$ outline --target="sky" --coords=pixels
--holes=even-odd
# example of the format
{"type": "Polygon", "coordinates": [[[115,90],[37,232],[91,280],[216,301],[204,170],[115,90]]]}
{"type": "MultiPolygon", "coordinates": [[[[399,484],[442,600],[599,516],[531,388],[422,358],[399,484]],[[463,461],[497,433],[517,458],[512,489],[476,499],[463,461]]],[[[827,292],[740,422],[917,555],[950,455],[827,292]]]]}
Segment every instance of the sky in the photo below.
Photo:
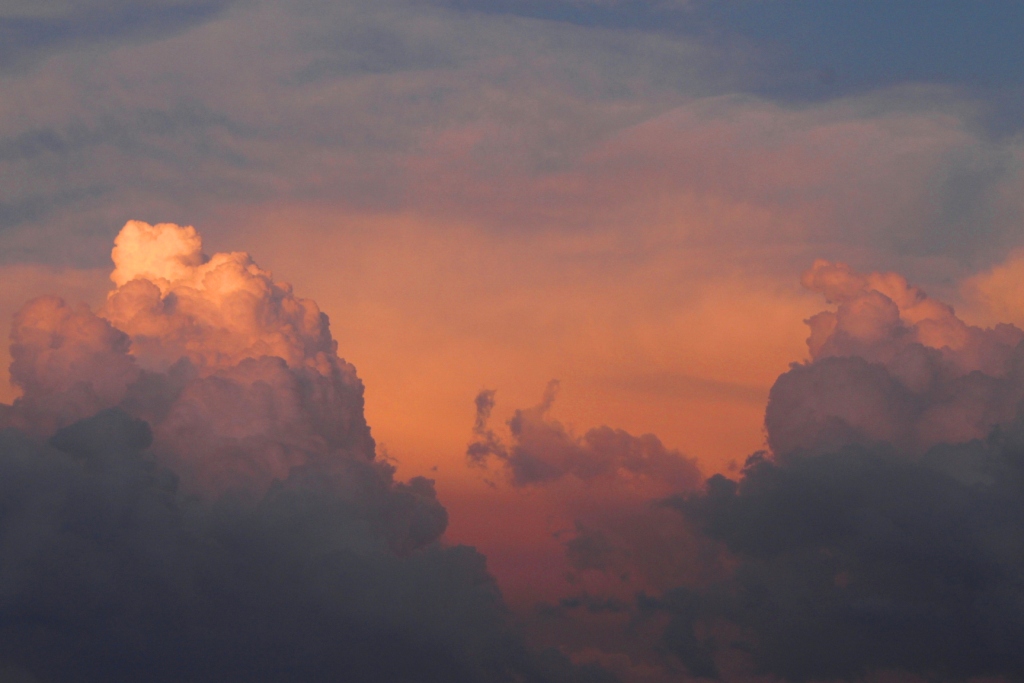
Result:
{"type": "Polygon", "coordinates": [[[1024,4],[1008,1],[743,0],[152,0],[6,0],[0,9],[0,312],[11,341],[0,357],[0,537],[0,674],[16,681],[577,681],[884,682],[1020,680],[1024,629],[1024,331],[1024,4]]]}

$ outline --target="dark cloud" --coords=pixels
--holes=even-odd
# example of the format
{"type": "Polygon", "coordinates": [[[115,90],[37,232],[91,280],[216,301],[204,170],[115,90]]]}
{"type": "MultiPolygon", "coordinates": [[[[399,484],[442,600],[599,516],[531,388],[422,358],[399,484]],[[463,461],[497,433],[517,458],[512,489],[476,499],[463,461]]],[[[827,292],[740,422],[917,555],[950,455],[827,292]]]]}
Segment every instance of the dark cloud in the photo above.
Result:
{"type": "Polygon", "coordinates": [[[980,441],[937,447],[916,463],[884,449],[852,447],[815,457],[792,456],[781,462],[757,455],[749,460],[739,482],[713,476],[704,494],[675,500],[675,506],[709,536],[722,542],[738,563],[734,577],[713,592],[669,594],[663,607],[675,616],[665,642],[697,669],[706,670],[706,654],[740,647],[749,651],[759,669],[796,681],[855,677],[877,669],[900,669],[944,680],[995,674],[1017,679],[1024,675],[1024,658],[1018,645],[1024,635],[1024,423],[980,441]],[[707,642],[695,647],[692,624],[725,617],[750,635],[736,644],[707,642]]]}
{"type": "Polygon", "coordinates": [[[0,661],[45,681],[507,681],[606,680],[585,675],[557,657],[530,654],[512,628],[482,556],[468,547],[444,548],[432,542],[440,531],[434,521],[428,534],[416,528],[441,510],[426,479],[400,485],[358,468],[331,475],[311,469],[294,473],[254,503],[230,497],[205,504],[180,492],[176,476],[144,453],[152,438],[147,424],[112,408],[58,431],[47,446],[8,429],[0,438],[0,661]],[[403,536],[407,542],[387,543],[388,536],[403,536]]]}

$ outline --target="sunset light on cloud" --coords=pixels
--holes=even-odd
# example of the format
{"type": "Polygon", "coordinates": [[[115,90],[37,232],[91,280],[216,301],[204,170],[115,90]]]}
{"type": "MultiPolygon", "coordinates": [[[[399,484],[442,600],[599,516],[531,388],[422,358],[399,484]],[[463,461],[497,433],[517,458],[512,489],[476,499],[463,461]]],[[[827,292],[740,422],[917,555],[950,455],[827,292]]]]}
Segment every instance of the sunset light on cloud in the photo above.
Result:
{"type": "Polygon", "coordinates": [[[10,329],[0,380],[0,681],[270,681],[881,683],[1020,681],[1024,676],[1024,86],[1019,3],[426,0],[45,1],[0,6],[0,315],[10,329]]]}

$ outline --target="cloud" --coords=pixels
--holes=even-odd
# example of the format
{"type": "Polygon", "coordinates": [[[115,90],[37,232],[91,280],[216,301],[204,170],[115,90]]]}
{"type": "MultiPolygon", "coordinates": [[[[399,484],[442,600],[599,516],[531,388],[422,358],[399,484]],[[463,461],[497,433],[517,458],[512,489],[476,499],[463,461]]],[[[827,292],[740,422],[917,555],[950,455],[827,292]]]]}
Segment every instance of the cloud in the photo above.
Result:
{"type": "Polygon", "coordinates": [[[19,423],[42,434],[108,407],[119,406],[150,421],[156,434],[155,447],[194,490],[219,491],[235,486],[264,489],[276,478],[285,478],[292,467],[339,452],[363,462],[374,458],[374,443],[363,416],[362,384],[351,365],[338,358],[326,317],[312,301],[296,298],[287,284],[276,283],[244,253],[203,255],[201,239],[192,227],[129,221],[115,242],[113,280],[119,286],[109,294],[100,316],[52,297],[31,301],[16,315],[12,335],[12,379],[24,392],[13,404],[19,423]]]}
{"type": "Polygon", "coordinates": [[[984,320],[1009,322],[1019,326],[1024,325],[1024,299],[1021,295],[1021,286],[1024,281],[1024,253],[1016,250],[1003,261],[994,265],[989,269],[965,280],[960,287],[965,298],[971,306],[971,312],[984,320]]]}
{"type": "Polygon", "coordinates": [[[734,575],[710,591],[670,591],[651,609],[667,611],[675,619],[666,632],[666,645],[696,670],[707,671],[710,664],[748,650],[758,671],[794,681],[855,678],[877,670],[902,670],[924,676],[957,679],[991,675],[1018,679],[1024,672],[1024,660],[1015,644],[1023,635],[1024,589],[1019,579],[1024,558],[1021,532],[1024,520],[1020,422],[983,440],[937,446],[916,462],[886,448],[851,446],[817,456],[751,457],[738,482],[717,475],[708,481],[706,494],[677,499],[676,507],[710,537],[721,541],[736,560],[734,575]],[[744,633],[733,642],[695,638],[694,625],[711,623],[727,619],[744,633]]]}
{"type": "Polygon", "coordinates": [[[394,486],[377,471],[351,465],[346,471],[298,470],[253,504],[230,498],[203,504],[179,491],[176,476],[143,451],[152,438],[147,424],[114,407],[57,431],[48,446],[7,431],[0,442],[0,528],[4,551],[0,600],[0,657],[7,666],[45,680],[82,681],[297,681],[306,680],[399,681],[606,680],[584,676],[556,657],[548,662],[529,653],[508,621],[496,586],[486,571],[483,557],[468,547],[444,548],[434,544],[412,554],[388,550],[388,526],[423,522],[413,498],[434,498],[431,486],[423,481],[394,486]]]}
{"type": "Polygon", "coordinates": [[[986,436],[994,426],[1012,421],[1024,396],[1021,357],[1024,332],[1006,323],[985,329],[962,322],[948,305],[935,301],[894,273],[859,274],[845,265],[819,261],[803,277],[804,285],[838,305],[835,311],[820,312],[808,319],[810,362],[795,365],[778,379],[771,392],[765,418],[769,444],[775,453],[828,450],[848,443],[888,443],[907,455],[919,455],[937,443],[966,441],[986,436]]]}
{"type": "MultiPolygon", "coordinates": [[[[38,265],[0,265],[0,277],[6,283],[0,299],[0,319],[10,322],[15,313],[29,300],[53,291],[62,291],[71,301],[101,302],[109,286],[108,273],[100,269],[90,270],[52,268],[38,265]]],[[[11,402],[17,394],[5,375],[0,381],[0,401],[11,402]]],[[[5,345],[0,351],[0,365],[7,369],[10,364],[9,348],[5,345]]]]}
{"type": "Polygon", "coordinates": [[[640,596],[637,609],[651,617],[669,617],[661,641],[693,674],[730,680],[752,674],[777,676],[787,681],[852,680],[887,672],[926,679],[965,680],[988,675],[1016,681],[1024,672],[1024,662],[1014,644],[1024,633],[1024,587],[1019,578],[1024,567],[1024,473],[1020,357],[1024,332],[1008,324],[984,329],[965,324],[949,306],[930,298],[895,273],[859,273],[845,265],[819,261],[803,275],[803,284],[838,306],[808,319],[810,360],[781,375],[772,389],[765,420],[771,451],[751,455],[737,480],[715,474],[699,492],[669,497],[669,502],[703,539],[721,543],[721,565],[730,569],[705,586],[683,583],[671,590],[640,596]]]}
{"type": "Polygon", "coordinates": [[[118,0],[96,0],[82,3],[54,2],[29,3],[18,1],[6,5],[0,13],[0,70],[22,68],[58,52],[91,44],[113,43],[155,39],[165,37],[207,21],[221,12],[230,3],[223,0],[163,0],[140,6],[118,0]]]}
{"type": "Polygon", "coordinates": [[[547,414],[554,402],[558,387],[558,381],[551,381],[545,391],[541,403],[529,409],[517,410],[508,423],[512,443],[507,445],[487,426],[494,404],[494,391],[482,391],[476,398],[477,414],[473,430],[477,438],[466,450],[471,463],[484,466],[491,455],[502,461],[514,486],[540,485],[569,477],[585,482],[600,480],[649,481],[670,490],[691,489],[700,479],[699,471],[694,461],[666,448],[654,435],[633,436],[623,430],[601,427],[589,430],[581,437],[574,436],[559,422],[547,419],[547,414]]]}
{"type": "Polygon", "coordinates": [[[482,556],[470,547],[446,547],[437,542],[447,525],[447,512],[437,499],[433,481],[421,477],[396,482],[392,465],[378,458],[362,410],[362,385],[352,366],[338,358],[326,316],[240,253],[204,255],[200,236],[192,227],[128,222],[114,245],[114,288],[99,314],[54,297],[35,298],[15,316],[12,334],[12,377],[24,393],[0,413],[0,541],[4,560],[0,569],[0,663],[9,670],[44,680],[284,681],[289,680],[604,681],[610,678],[596,667],[576,667],[556,653],[531,650],[513,624],[482,556]]]}
{"type": "Polygon", "coordinates": [[[810,317],[809,359],[779,376],[764,419],[771,450],[754,454],[734,479],[718,474],[703,482],[662,477],[646,465],[634,467],[635,479],[622,476],[640,439],[606,427],[580,437],[551,417],[557,384],[550,385],[539,405],[513,413],[505,439],[489,425],[496,394],[480,393],[469,461],[499,463],[513,489],[528,492],[551,490],[550,498],[531,497],[531,502],[568,521],[557,535],[569,574],[559,597],[542,601],[528,623],[547,642],[560,642],[578,661],[600,661],[628,680],[676,680],[687,675],[733,681],[902,680],[1017,680],[1024,672],[1016,643],[1024,634],[1024,540],[1024,424],[1019,355],[1024,332],[1008,324],[984,329],[965,323],[952,309],[893,273],[860,273],[846,265],[819,261],[803,275],[803,285],[836,306],[810,317]],[[596,445],[608,434],[620,434],[618,459],[609,459],[596,445]],[[633,487],[647,477],[657,485],[633,487]]]}
{"type": "MultiPolygon", "coordinates": [[[[634,436],[625,431],[604,426],[591,429],[579,436],[550,416],[559,383],[550,382],[539,405],[513,412],[505,439],[487,425],[494,407],[494,391],[483,391],[476,398],[475,440],[467,447],[467,458],[477,468],[498,462],[506,482],[521,496],[503,504],[509,512],[525,505],[539,510],[549,521],[548,530],[555,542],[541,547],[531,537],[518,552],[534,555],[529,567],[518,571],[532,575],[532,583],[545,585],[534,593],[527,609],[519,609],[535,639],[573,654],[574,661],[599,662],[629,681],[673,680],[673,665],[656,647],[657,637],[644,627],[632,628],[643,619],[635,600],[637,593],[663,591],[682,582],[701,585],[722,571],[715,548],[691,532],[689,524],[661,502],[668,496],[693,494],[702,482],[696,461],[666,447],[653,435],[634,436]]],[[[506,537],[505,544],[517,548],[518,539],[506,537]]],[[[520,522],[530,514],[515,512],[520,522]]]]}
{"type": "MultiPolygon", "coordinates": [[[[73,47],[24,74],[4,76],[7,103],[0,109],[0,162],[9,181],[0,192],[0,218],[9,228],[0,241],[27,244],[27,259],[80,264],[131,214],[203,221],[208,227],[235,225],[238,212],[270,210],[289,203],[328,206],[347,218],[364,211],[424,216],[442,223],[469,223],[484,231],[607,231],[626,239],[642,226],[647,240],[695,248],[715,245],[746,252],[744,261],[789,272],[811,255],[868,261],[936,259],[945,278],[969,261],[985,262],[1014,240],[1019,219],[1019,140],[991,140],[977,130],[974,106],[959,93],[912,87],[810,105],[786,106],[748,94],[735,76],[746,62],[692,37],[556,22],[416,2],[336,3],[307,0],[284,7],[268,3],[238,3],[163,39],[119,42],[116,50],[73,47]]],[[[89,3],[90,11],[127,12],[121,3],[89,3]]],[[[182,11],[180,2],[160,10],[182,11]]]]}
{"type": "Polygon", "coordinates": [[[11,378],[25,393],[13,402],[21,424],[44,433],[119,403],[126,394],[128,385],[137,380],[139,369],[129,353],[130,341],[128,336],[91,312],[85,304],[73,308],[57,297],[43,297],[34,300],[17,312],[12,323],[11,340],[11,378]]]}

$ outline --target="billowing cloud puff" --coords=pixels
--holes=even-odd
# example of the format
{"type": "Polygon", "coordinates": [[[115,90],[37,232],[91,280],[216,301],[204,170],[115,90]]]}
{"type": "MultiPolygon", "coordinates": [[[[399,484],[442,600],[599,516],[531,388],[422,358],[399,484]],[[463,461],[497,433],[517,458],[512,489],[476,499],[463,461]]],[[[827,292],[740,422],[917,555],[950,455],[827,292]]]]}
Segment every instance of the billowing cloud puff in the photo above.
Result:
{"type": "Polygon", "coordinates": [[[466,450],[471,462],[482,465],[490,455],[504,462],[513,485],[518,486],[547,483],[570,477],[586,482],[605,479],[616,479],[638,486],[643,482],[668,492],[693,488],[700,480],[700,474],[694,460],[666,448],[656,436],[649,434],[635,437],[622,430],[603,427],[591,429],[581,437],[576,437],[557,421],[548,419],[547,415],[556,397],[558,382],[554,381],[548,384],[542,402],[533,408],[517,410],[508,424],[513,442],[508,446],[487,425],[494,403],[494,391],[483,391],[476,398],[477,413],[474,428],[476,439],[466,450]]]}
{"type": "Polygon", "coordinates": [[[722,543],[724,565],[733,569],[707,586],[684,585],[640,600],[640,612],[670,617],[662,641],[695,675],[728,678],[745,669],[790,681],[853,680],[885,671],[932,680],[966,680],[985,675],[1018,681],[1024,674],[1019,644],[1024,634],[1024,444],[1022,330],[1007,324],[985,329],[967,325],[946,305],[936,302],[895,274],[860,274],[841,264],[817,262],[802,281],[838,307],[809,319],[811,360],[778,377],[765,417],[771,451],[752,455],[737,481],[716,474],[701,492],[672,497],[670,504],[706,538],[722,543]]]}
{"type": "Polygon", "coordinates": [[[811,333],[807,341],[812,361],[794,366],[773,385],[765,420],[769,444],[775,453],[833,448],[846,443],[888,442],[908,454],[919,455],[936,443],[964,441],[985,436],[996,425],[1012,421],[1024,393],[1024,352],[1020,347],[1024,331],[1007,323],[984,329],[963,323],[949,306],[933,300],[898,275],[891,273],[858,274],[845,265],[818,261],[803,277],[804,285],[837,305],[836,310],[819,313],[807,320],[811,333]]]}
{"type": "Polygon", "coordinates": [[[133,353],[145,368],[163,370],[184,357],[203,372],[233,366],[245,359],[272,356],[284,359],[291,368],[311,367],[327,376],[335,364],[354,377],[352,366],[339,364],[326,317],[312,300],[295,298],[288,283],[275,283],[270,273],[259,268],[246,253],[236,252],[208,257],[202,253],[202,240],[194,228],[165,224],[153,226],[137,221],[129,221],[117,237],[112,255],[116,267],[110,278],[117,285],[100,314],[133,338],[133,353]]]}
{"type": "Polygon", "coordinates": [[[35,300],[20,310],[14,317],[11,334],[11,377],[26,393],[16,401],[17,423],[22,426],[31,425],[47,432],[122,401],[129,385],[138,380],[139,368],[129,353],[130,341],[128,336],[83,306],[73,308],[57,297],[44,297],[35,300]]]}
{"type": "Polygon", "coordinates": [[[5,428],[0,436],[0,672],[45,681],[609,681],[602,671],[575,667],[558,653],[538,654],[527,647],[511,623],[482,556],[472,549],[439,544],[448,519],[429,479],[396,482],[392,466],[379,460],[363,414],[362,385],[353,367],[338,357],[325,314],[255,265],[246,254],[203,255],[199,235],[190,227],[130,222],[116,240],[114,289],[99,314],[51,296],[31,301],[16,315],[12,333],[12,377],[25,393],[0,412],[5,428]]]}
{"type": "Polygon", "coordinates": [[[238,486],[264,488],[273,480],[287,478],[290,469],[314,460],[340,457],[373,460],[375,447],[363,415],[363,387],[352,366],[338,357],[326,317],[313,301],[296,298],[287,284],[277,283],[245,253],[203,255],[200,235],[191,227],[130,221],[118,235],[113,252],[115,268],[111,278],[117,286],[98,315],[50,297],[31,302],[17,315],[12,336],[12,378],[25,393],[13,406],[21,421],[43,433],[116,405],[152,424],[155,434],[154,450],[179,472],[189,487],[215,492],[238,486]]]}

